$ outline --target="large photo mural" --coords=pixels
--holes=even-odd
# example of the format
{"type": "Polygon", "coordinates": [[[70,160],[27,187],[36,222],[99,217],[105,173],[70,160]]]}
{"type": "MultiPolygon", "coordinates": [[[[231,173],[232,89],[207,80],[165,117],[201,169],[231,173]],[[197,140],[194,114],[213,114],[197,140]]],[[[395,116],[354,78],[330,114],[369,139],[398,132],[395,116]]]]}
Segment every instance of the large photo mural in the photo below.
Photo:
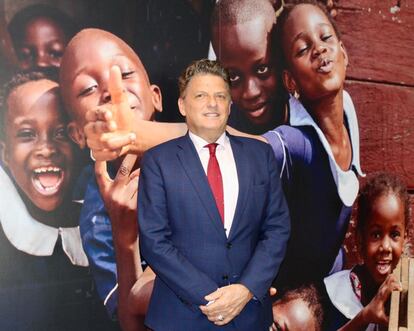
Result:
{"type": "Polygon", "coordinates": [[[144,0],[100,1],[0,0],[0,330],[352,330],[388,328],[388,323],[414,330],[414,321],[409,313],[414,281],[412,217],[414,186],[414,40],[412,36],[414,5],[411,1],[347,0],[144,0]]]}

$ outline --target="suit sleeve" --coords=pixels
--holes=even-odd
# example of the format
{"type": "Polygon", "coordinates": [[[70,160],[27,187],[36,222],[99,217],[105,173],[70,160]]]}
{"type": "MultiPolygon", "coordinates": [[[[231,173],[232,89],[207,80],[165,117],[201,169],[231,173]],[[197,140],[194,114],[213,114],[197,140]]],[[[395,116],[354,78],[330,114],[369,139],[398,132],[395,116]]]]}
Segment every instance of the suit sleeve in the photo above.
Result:
{"type": "Polygon", "coordinates": [[[279,170],[270,146],[267,150],[267,165],[270,176],[269,184],[268,199],[260,236],[254,252],[249,262],[244,270],[240,279],[240,283],[244,285],[254,294],[257,299],[261,300],[265,297],[272,282],[275,277],[284,258],[290,233],[290,220],[288,208],[284,195],[279,177],[279,170]]]}
{"type": "Polygon", "coordinates": [[[141,171],[139,183],[138,202],[138,215],[140,231],[140,239],[141,251],[145,259],[153,269],[158,277],[184,302],[196,305],[203,305],[207,303],[204,297],[217,289],[218,285],[209,277],[198,269],[180,253],[171,240],[172,233],[169,220],[165,186],[159,166],[150,153],[146,153],[141,163],[141,171]]]}

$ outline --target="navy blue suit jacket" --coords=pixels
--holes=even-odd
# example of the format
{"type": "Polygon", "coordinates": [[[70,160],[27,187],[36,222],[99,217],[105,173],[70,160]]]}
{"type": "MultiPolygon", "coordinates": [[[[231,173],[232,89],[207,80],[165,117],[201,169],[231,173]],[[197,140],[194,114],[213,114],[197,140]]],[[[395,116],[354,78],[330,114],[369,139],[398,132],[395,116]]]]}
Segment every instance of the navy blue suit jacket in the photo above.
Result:
{"type": "Polygon", "coordinates": [[[268,289],[276,275],[283,259],[290,230],[289,214],[279,179],[277,165],[271,148],[266,144],[252,139],[229,136],[236,165],[239,184],[239,195],[231,230],[227,239],[205,172],[192,141],[187,135],[152,148],[143,156],[139,185],[138,201],[141,253],[157,274],[146,320],[147,326],[156,331],[211,330],[267,330],[272,320],[271,304],[268,295],[268,289]],[[204,297],[219,288],[234,283],[240,283],[246,286],[255,296],[232,322],[223,327],[217,327],[204,316],[198,307],[207,303],[204,297]]]}

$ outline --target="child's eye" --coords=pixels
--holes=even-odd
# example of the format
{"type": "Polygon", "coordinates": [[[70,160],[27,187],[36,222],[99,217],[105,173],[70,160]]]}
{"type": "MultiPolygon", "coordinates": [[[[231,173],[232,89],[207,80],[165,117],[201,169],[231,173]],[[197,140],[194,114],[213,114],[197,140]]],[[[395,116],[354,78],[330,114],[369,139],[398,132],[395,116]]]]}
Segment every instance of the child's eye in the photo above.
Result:
{"type": "Polygon", "coordinates": [[[262,65],[258,67],[257,70],[256,70],[259,75],[266,75],[270,70],[270,69],[268,65],[262,65]]]}
{"type": "Polygon", "coordinates": [[[36,136],[35,132],[33,130],[29,129],[21,129],[23,130],[18,130],[16,136],[21,139],[26,141],[29,140],[34,139],[36,136]]]}
{"type": "Polygon", "coordinates": [[[89,94],[93,93],[93,92],[97,87],[97,85],[93,85],[91,86],[86,88],[81,91],[78,95],[78,97],[85,96],[89,95],[89,94]]]}
{"type": "Polygon", "coordinates": [[[230,83],[233,84],[237,84],[240,80],[240,75],[234,73],[230,73],[229,75],[230,83]]]}
{"type": "Polygon", "coordinates": [[[300,57],[301,56],[305,54],[307,52],[308,48],[309,47],[305,46],[300,48],[299,49],[296,54],[296,56],[300,57]]]}
{"type": "Polygon", "coordinates": [[[376,231],[377,232],[372,232],[370,235],[371,238],[374,239],[379,239],[381,237],[381,233],[376,231]]]}
{"type": "Polygon", "coordinates": [[[322,41],[327,41],[331,38],[332,38],[333,35],[329,34],[325,35],[324,34],[321,38],[322,41]]]}
{"type": "Polygon", "coordinates": [[[49,53],[50,57],[54,59],[58,59],[62,58],[63,54],[63,51],[53,50],[52,49],[49,53]]]}
{"type": "Polygon", "coordinates": [[[125,79],[130,78],[128,77],[132,76],[132,73],[133,75],[135,71],[124,71],[126,72],[122,72],[122,78],[125,79]]]}
{"type": "Polygon", "coordinates": [[[62,127],[60,128],[58,128],[55,132],[55,138],[61,140],[65,140],[67,139],[67,135],[66,128],[62,127]]]}
{"type": "Polygon", "coordinates": [[[391,231],[391,236],[393,239],[397,239],[400,238],[401,234],[399,231],[393,231],[392,233],[391,231]]]}

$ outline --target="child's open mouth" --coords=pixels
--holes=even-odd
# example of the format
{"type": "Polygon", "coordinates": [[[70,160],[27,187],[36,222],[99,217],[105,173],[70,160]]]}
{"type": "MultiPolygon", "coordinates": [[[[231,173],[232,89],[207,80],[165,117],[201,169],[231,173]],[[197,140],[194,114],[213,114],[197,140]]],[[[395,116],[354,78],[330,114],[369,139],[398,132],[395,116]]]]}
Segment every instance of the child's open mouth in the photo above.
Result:
{"type": "Polygon", "coordinates": [[[333,61],[326,59],[325,59],[321,61],[319,66],[317,70],[318,72],[323,73],[328,73],[332,71],[333,67],[333,61]]]}
{"type": "Polygon", "coordinates": [[[64,172],[61,168],[53,166],[47,167],[42,167],[34,169],[32,179],[33,184],[35,188],[40,194],[45,195],[53,195],[59,190],[64,178],[64,172]]]}
{"type": "Polygon", "coordinates": [[[390,273],[391,273],[391,261],[378,261],[377,264],[376,268],[378,272],[382,275],[386,275],[390,273]]]}

